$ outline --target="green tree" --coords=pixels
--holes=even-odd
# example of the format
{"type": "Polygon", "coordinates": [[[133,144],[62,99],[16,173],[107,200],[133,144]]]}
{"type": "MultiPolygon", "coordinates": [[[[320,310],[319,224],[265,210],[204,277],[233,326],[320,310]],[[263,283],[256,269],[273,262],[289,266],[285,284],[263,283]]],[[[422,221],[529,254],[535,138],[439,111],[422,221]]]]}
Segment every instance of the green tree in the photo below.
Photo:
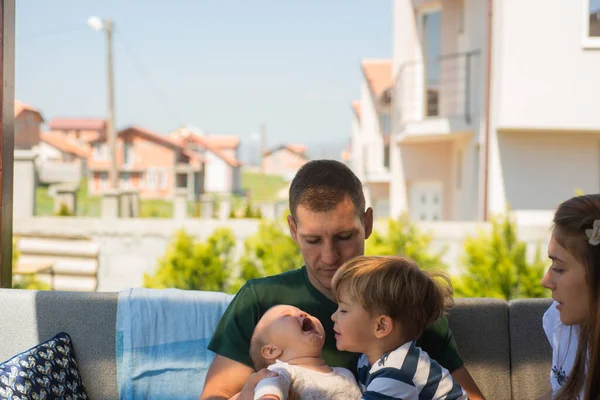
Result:
{"type": "Polygon", "coordinates": [[[455,292],[460,297],[490,297],[508,300],[526,297],[548,297],[547,291],[540,285],[546,266],[541,254],[539,244],[532,264],[527,261],[526,252],[526,244],[518,240],[515,225],[508,216],[498,216],[491,219],[491,231],[480,230],[477,235],[468,237],[464,243],[465,254],[463,258],[465,273],[453,280],[455,292]]]}
{"type": "Polygon", "coordinates": [[[431,252],[430,245],[433,238],[432,235],[422,232],[417,226],[410,221],[408,215],[404,214],[397,219],[388,219],[387,230],[384,234],[374,231],[367,241],[366,246],[366,255],[396,255],[405,256],[411,258],[423,269],[433,269],[442,270],[447,268],[442,259],[445,249],[438,252],[431,252]]]}
{"type": "Polygon", "coordinates": [[[183,230],[177,232],[169,244],[164,256],[159,259],[159,264],[155,275],[151,276],[147,274],[144,275],[144,286],[150,288],[175,288],[193,290],[218,291],[227,291],[232,265],[235,242],[235,236],[229,228],[221,228],[214,231],[206,242],[200,242],[183,230]]]}
{"type": "Polygon", "coordinates": [[[75,215],[73,213],[65,203],[63,203],[65,202],[61,203],[58,211],[56,214],[56,216],[71,216],[75,215]]]}
{"type": "Polygon", "coordinates": [[[266,276],[270,276],[294,269],[298,268],[303,265],[304,261],[298,246],[284,229],[280,221],[262,221],[256,234],[247,238],[244,244],[244,253],[240,259],[240,274],[234,286],[234,291],[237,291],[247,280],[266,276]]]}

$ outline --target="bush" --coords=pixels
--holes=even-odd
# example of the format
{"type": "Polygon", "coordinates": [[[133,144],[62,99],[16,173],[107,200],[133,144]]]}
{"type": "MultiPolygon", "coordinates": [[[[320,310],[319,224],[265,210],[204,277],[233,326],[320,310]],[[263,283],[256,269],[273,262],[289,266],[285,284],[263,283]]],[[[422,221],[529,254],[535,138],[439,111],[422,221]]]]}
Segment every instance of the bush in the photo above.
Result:
{"type": "Polygon", "coordinates": [[[411,222],[405,213],[397,219],[388,219],[387,231],[384,235],[374,231],[366,243],[366,255],[396,255],[405,256],[411,258],[422,268],[426,270],[429,269],[445,270],[447,267],[442,260],[444,250],[433,254],[429,248],[433,237],[431,235],[421,232],[419,228],[411,222]]]}
{"type": "Polygon", "coordinates": [[[63,203],[65,202],[61,203],[58,211],[56,214],[56,216],[71,216],[75,215],[73,213],[65,203],[63,203]]]}
{"type": "Polygon", "coordinates": [[[235,245],[235,236],[229,228],[221,228],[214,231],[206,242],[198,241],[183,230],[178,231],[170,243],[164,256],[159,259],[159,266],[154,276],[144,274],[144,287],[161,289],[166,288],[175,288],[193,290],[216,291],[227,291],[235,245]]]}
{"type": "Polygon", "coordinates": [[[518,239],[516,233],[516,227],[509,217],[493,217],[491,221],[491,231],[487,232],[482,230],[475,236],[467,238],[464,243],[465,253],[463,261],[466,270],[464,274],[452,280],[456,295],[464,297],[490,297],[508,300],[525,297],[547,297],[548,293],[540,284],[546,268],[544,260],[542,258],[539,244],[533,263],[528,263],[526,257],[526,244],[518,239]]]}
{"type": "Polygon", "coordinates": [[[244,253],[240,259],[240,274],[232,290],[237,291],[247,280],[257,278],[273,275],[299,268],[304,262],[300,251],[297,245],[291,237],[284,229],[279,221],[263,221],[259,226],[258,232],[254,235],[247,238],[244,244],[244,253]]]}

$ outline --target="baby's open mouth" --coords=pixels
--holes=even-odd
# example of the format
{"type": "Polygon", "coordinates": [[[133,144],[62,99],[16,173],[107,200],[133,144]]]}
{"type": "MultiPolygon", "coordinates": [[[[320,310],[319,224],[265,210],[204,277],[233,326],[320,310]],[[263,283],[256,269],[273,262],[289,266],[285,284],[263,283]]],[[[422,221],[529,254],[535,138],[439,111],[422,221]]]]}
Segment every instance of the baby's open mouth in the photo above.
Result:
{"type": "Polygon", "coordinates": [[[315,326],[311,319],[309,318],[305,318],[302,322],[301,328],[304,333],[318,333],[315,328],[315,326]]]}

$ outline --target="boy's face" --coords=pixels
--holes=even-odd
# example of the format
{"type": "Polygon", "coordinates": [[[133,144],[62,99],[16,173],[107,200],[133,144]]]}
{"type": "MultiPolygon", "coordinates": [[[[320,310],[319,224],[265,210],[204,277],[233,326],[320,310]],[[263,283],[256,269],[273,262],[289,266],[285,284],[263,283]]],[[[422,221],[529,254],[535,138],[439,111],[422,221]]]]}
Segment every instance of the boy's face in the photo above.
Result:
{"type": "Polygon", "coordinates": [[[320,356],[325,339],[325,334],[324,329],[320,321],[313,316],[295,307],[287,305],[274,306],[262,316],[260,323],[264,328],[263,334],[267,335],[265,338],[268,344],[276,346],[285,354],[297,357],[320,356]]]}
{"type": "Polygon", "coordinates": [[[372,345],[376,343],[377,339],[374,334],[376,325],[375,317],[371,316],[359,303],[350,298],[345,289],[345,287],[341,287],[337,311],[331,316],[334,323],[334,327],[336,342],[336,346],[338,350],[358,353],[368,353],[372,345]]]}

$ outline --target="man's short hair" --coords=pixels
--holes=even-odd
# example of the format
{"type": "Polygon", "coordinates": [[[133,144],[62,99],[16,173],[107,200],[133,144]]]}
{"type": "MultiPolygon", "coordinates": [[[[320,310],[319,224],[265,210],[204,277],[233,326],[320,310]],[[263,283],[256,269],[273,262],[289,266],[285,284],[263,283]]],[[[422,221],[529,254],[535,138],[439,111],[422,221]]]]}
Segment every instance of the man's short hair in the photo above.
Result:
{"type": "Polygon", "coordinates": [[[292,181],[289,192],[289,205],[292,216],[296,220],[296,212],[299,205],[305,206],[314,212],[325,212],[333,210],[336,206],[347,198],[351,200],[355,207],[358,215],[362,219],[365,209],[365,200],[361,183],[357,176],[343,163],[333,160],[314,160],[308,162],[300,168],[292,181]]]}
{"type": "Polygon", "coordinates": [[[445,314],[446,309],[452,306],[452,287],[449,279],[446,274],[439,272],[428,272],[421,270],[415,262],[405,257],[379,257],[359,256],[347,262],[339,268],[332,280],[332,293],[338,302],[341,290],[348,294],[351,300],[359,303],[370,315],[385,314],[400,324],[403,340],[415,340],[434,322],[445,314]]]}

